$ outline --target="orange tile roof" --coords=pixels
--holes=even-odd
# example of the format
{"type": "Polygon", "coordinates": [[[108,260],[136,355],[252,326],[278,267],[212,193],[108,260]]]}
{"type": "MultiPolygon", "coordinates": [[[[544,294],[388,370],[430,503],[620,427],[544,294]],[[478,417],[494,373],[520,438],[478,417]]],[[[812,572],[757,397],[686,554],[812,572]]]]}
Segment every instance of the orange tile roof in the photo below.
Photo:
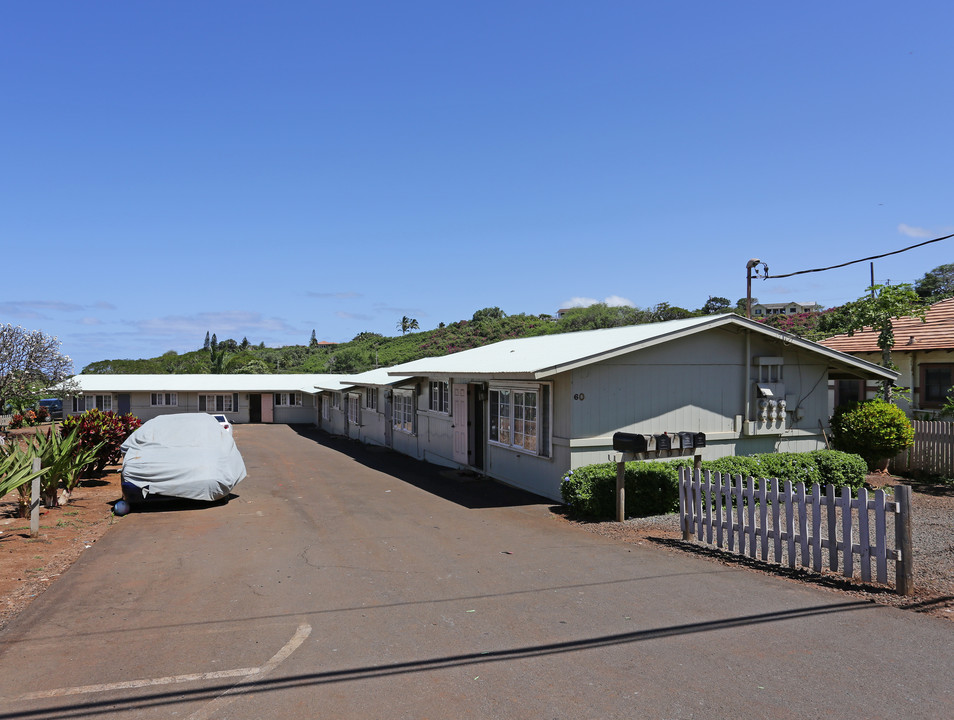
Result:
{"type": "MultiPolygon", "coordinates": [[[[918,317],[908,316],[894,319],[892,323],[895,337],[893,352],[902,352],[916,350],[954,349],[954,297],[933,304],[928,308],[923,323],[918,317]]],[[[880,352],[877,342],[878,332],[869,327],[850,336],[844,334],[833,336],[819,343],[831,349],[849,353],[872,352],[880,352]]]]}

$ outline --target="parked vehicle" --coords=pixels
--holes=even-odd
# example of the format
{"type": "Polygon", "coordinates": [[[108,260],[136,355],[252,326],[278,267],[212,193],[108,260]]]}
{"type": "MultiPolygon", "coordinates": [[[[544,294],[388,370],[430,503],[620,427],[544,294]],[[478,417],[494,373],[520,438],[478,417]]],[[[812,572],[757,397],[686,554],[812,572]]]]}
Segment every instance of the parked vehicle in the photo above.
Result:
{"type": "Polygon", "coordinates": [[[63,401],[59,398],[41,399],[38,404],[46,409],[49,414],[51,420],[63,420],[63,401]]]}
{"type": "Polygon", "coordinates": [[[218,421],[221,426],[231,434],[232,432],[231,424],[228,420],[226,416],[221,414],[217,414],[212,416],[218,421]]]}
{"type": "Polygon", "coordinates": [[[233,489],[247,474],[243,459],[235,444],[230,429],[225,429],[213,415],[202,413],[184,413],[159,416],[148,421],[129,436],[121,447],[124,454],[121,483],[124,499],[131,504],[174,498],[214,501],[227,497],[233,489]]]}

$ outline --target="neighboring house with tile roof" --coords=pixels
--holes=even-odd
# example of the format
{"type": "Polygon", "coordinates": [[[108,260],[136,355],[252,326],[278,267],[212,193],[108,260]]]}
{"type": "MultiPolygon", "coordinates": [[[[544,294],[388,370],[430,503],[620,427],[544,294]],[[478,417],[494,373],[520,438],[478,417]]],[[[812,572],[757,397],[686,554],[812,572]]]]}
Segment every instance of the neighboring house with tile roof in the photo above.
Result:
{"type": "MultiPolygon", "coordinates": [[[[954,297],[932,304],[927,310],[924,320],[914,316],[897,318],[891,321],[896,342],[892,350],[892,359],[900,374],[897,384],[910,389],[910,403],[902,399],[899,404],[912,416],[937,414],[954,383],[954,297]]],[[[837,335],[820,342],[824,346],[876,363],[881,361],[881,351],[877,344],[879,332],[869,327],[850,336],[846,334],[837,335]]],[[[874,397],[877,393],[877,384],[860,385],[858,380],[830,383],[833,407],[848,401],[874,397]]]]}

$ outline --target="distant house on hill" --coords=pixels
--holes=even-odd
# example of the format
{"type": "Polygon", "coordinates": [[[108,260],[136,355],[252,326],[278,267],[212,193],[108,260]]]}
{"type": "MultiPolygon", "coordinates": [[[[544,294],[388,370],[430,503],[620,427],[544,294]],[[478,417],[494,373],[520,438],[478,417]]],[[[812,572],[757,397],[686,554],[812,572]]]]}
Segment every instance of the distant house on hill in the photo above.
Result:
{"type": "MultiPolygon", "coordinates": [[[[891,321],[896,342],[892,350],[892,359],[900,373],[898,385],[912,389],[910,403],[901,396],[897,401],[911,415],[918,413],[932,415],[940,409],[954,384],[954,297],[932,304],[927,310],[924,321],[917,317],[901,317],[891,321]]],[[[868,327],[851,335],[843,334],[834,336],[820,342],[824,346],[876,363],[881,361],[881,351],[877,344],[879,332],[868,327]]],[[[832,407],[852,401],[874,398],[878,390],[877,382],[866,384],[862,381],[845,379],[831,384],[832,407]]]]}
{"type": "Polygon", "coordinates": [[[823,309],[822,305],[814,302],[807,303],[793,302],[788,302],[784,303],[752,303],[752,314],[753,318],[762,318],[774,315],[789,315],[810,312],[817,312],[823,309]]]}

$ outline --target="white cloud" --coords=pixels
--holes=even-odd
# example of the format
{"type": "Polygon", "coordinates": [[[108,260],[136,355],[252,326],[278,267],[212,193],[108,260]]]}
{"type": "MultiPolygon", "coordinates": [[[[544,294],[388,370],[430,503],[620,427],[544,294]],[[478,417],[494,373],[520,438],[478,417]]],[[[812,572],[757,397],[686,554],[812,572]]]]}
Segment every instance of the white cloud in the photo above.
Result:
{"type": "Polygon", "coordinates": [[[929,229],[911,226],[903,223],[898,225],[898,231],[904,235],[914,238],[929,238],[933,236],[933,234],[929,229]]]}
{"type": "Polygon", "coordinates": [[[351,313],[340,311],[334,313],[335,316],[341,319],[345,320],[349,320],[372,321],[374,318],[371,316],[365,314],[351,313]]]}
{"type": "Polygon", "coordinates": [[[89,326],[93,326],[102,324],[102,322],[99,318],[91,317],[84,317],[78,322],[82,325],[89,326]]]}
{"type": "Polygon", "coordinates": [[[635,307],[635,304],[629,299],[616,295],[611,295],[602,300],[585,297],[574,297],[561,304],[560,309],[581,308],[588,307],[601,302],[607,306],[616,307],[624,306],[629,307],[635,307]]]}
{"type": "Polygon", "coordinates": [[[138,321],[132,323],[142,332],[163,335],[174,335],[179,333],[204,335],[209,330],[225,338],[231,333],[249,334],[254,331],[263,332],[294,332],[298,331],[279,318],[267,318],[258,313],[242,311],[230,311],[214,313],[200,313],[189,316],[169,316],[138,321]]]}

